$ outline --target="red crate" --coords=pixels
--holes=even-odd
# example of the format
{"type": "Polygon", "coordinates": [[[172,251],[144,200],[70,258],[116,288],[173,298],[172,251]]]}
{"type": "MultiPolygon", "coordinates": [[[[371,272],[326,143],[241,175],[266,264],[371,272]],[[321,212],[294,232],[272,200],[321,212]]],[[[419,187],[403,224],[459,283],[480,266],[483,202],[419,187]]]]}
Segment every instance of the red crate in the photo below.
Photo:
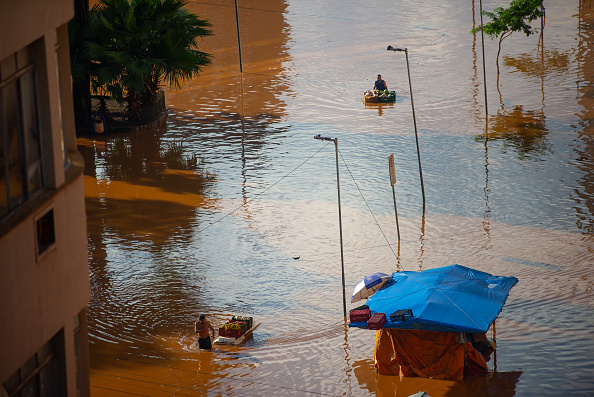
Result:
{"type": "Polygon", "coordinates": [[[237,337],[235,338],[241,337],[242,333],[242,330],[240,329],[231,329],[225,330],[223,327],[219,328],[219,336],[230,337],[237,337]]]}
{"type": "Polygon", "coordinates": [[[351,310],[349,314],[350,314],[350,322],[360,322],[369,320],[371,316],[371,312],[368,308],[363,310],[351,310]]]}
{"type": "Polygon", "coordinates": [[[232,320],[233,324],[234,323],[240,324],[242,328],[241,327],[242,334],[246,332],[249,328],[248,327],[248,321],[232,320]]]}
{"type": "Polygon", "coordinates": [[[384,324],[386,321],[386,317],[385,313],[374,313],[371,317],[367,322],[368,326],[368,329],[372,330],[376,330],[381,329],[384,324]]]}

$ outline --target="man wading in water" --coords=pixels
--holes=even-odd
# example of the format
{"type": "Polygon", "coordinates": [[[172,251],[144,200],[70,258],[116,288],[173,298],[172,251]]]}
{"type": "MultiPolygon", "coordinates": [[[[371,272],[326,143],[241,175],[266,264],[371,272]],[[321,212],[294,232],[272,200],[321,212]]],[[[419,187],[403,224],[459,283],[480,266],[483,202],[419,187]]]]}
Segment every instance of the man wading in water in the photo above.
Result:
{"type": "Polygon", "coordinates": [[[195,323],[195,331],[199,337],[199,349],[211,349],[212,345],[210,337],[209,328],[213,334],[214,339],[214,330],[209,321],[206,320],[204,314],[199,316],[199,321],[195,323]]]}

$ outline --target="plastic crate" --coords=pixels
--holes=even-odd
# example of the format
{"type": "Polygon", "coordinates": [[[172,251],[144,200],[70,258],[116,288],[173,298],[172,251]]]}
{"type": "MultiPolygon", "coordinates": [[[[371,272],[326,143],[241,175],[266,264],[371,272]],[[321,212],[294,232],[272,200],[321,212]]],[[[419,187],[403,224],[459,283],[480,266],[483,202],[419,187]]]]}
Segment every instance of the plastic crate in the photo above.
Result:
{"type": "Polygon", "coordinates": [[[240,329],[229,329],[225,330],[223,327],[219,328],[219,334],[220,336],[229,337],[233,337],[237,338],[242,336],[242,330],[240,329]]]}
{"type": "Polygon", "coordinates": [[[236,320],[231,322],[238,324],[243,328],[241,328],[242,334],[246,332],[249,328],[248,325],[248,321],[244,321],[236,320]]]}
{"type": "Polygon", "coordinates": [[[386,315],[383,313],[374,313],[371,317],[367,322],[368,326],[368,329],[373,330],[378,330],[382,328],[386,321],[386,315]]]}
{"type": "Polygon", "coordinates": [[[386,103],[395,102],[395,91],[391,91],[383,97],[381,93],[378,97],[378,102],[381,103],[386,103]]]}
{"type": "Polygon", "coordinates": [[[231,321],[247,321],[247,329],[248,329],[252,328],[253,324],[253,317],[239,316],[233,316],[231,321]]]}
{"type": "Polygon", "coordinates": [[[356,309],[349,311],[350,322],[352,323],[357,322],[368,321],[371,317],[371,312],[369,309],[355,310],[356,309]]]}
{"type": "Polygon", "coordinates": [[[390,315],[390,320],[393,322],[402,322],[407,320],[413,316],[412,310],[410,309],[403,309],[395,312],[390,315]]]}

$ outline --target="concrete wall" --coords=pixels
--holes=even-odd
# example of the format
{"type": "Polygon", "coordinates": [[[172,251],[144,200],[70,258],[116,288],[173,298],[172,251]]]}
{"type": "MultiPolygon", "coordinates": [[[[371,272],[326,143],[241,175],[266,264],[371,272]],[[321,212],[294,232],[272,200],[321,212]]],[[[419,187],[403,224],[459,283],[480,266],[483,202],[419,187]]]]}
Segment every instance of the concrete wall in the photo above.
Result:
{"type": "MultiPolygon", "coordinates": [[[[0,385],[56,334],[63,333],[67,396],[77,396],[77,364],[74,345],[74,317],[84,312],[90,295],[83,176],[83,161],[76,149],[76,135],[74,127],[67,32],[67,23],[74,15],[73,0],[0,0],[0,60],[33,43],[35,48],[40,124],[44,141],[43,148],[45,190],[19,208],[0,224],[0,385]],[[50,209],[54,211],[55,244],[39,256],[37,251],[36,221],[50,209]]],[[[88,348],[85,334],[81,351],[83,366],[81,396],[89,395],[88,374],[88,348]]]]}
{"type": "Polygon", "coordinates": [[[73,0],[2,0],[0,3],[0,33],[0,59],[2,59],[31,43],[70,20],[74,17],[74,13],[73,0]]]}

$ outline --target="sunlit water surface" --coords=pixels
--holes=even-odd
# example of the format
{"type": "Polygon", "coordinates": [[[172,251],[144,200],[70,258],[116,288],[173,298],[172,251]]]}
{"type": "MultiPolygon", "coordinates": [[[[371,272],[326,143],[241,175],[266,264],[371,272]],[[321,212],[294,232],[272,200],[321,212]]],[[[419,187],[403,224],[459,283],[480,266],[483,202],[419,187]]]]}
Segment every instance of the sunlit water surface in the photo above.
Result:
{"type": "MultiPolygon", "coordinates": [[[[86,160],[86,185],[92,296],[89,305],[92,395],[200,396],[297,395],[408,396],[421,390],[432,396],[594,396],[594,304],[592,295],[594,240],[593,15],[588,5],[572,1],[548,2],[543,49],[537,36],[514,35],[504,41],[498,82],[495,67],[497,42],[485,39],[488,104],[485,108],[481,37],[467,34],[479,21],[478,2],[446,1],[400,2],[336,0],[314,1],[238,0],[243,76],[240,72],[234,2],[229,0],[191,1],[187,7],[212,23],[214,35],[200,42],[201,49],[213,54],[213,64],[180,90],[166,90],[169,118],[161,128],[140,133],[79,138],[79,147],[86,160]],[[376,375],[373,367],[374,331],[347,328],[343,314],[335,148],[332,142],[312,139],[316,135],[338,139],[347,303],[354,285],[368,273],[422,270],[454,263],[519,279],[497,321],[497,355],[489,363],[490,377],[454,382],[376,375]],[[244,345],[200,352],[192,326],[201,312],[217,327],[235,314],[253,316],[260,326],[244,345]],[[364,106],[362,96],[379,72],[397,94],[396,104],[364,106]],[[405,53],[386,51],[387,44],[408,49],[426,204],[424,210],[405,53]],[[396,154],[396,195],[401,242],[399,246],[388,169],[388,155],[396,154]]],[[[484,0],[483,9],[490,11],[501,4],[484,0]]]]}

